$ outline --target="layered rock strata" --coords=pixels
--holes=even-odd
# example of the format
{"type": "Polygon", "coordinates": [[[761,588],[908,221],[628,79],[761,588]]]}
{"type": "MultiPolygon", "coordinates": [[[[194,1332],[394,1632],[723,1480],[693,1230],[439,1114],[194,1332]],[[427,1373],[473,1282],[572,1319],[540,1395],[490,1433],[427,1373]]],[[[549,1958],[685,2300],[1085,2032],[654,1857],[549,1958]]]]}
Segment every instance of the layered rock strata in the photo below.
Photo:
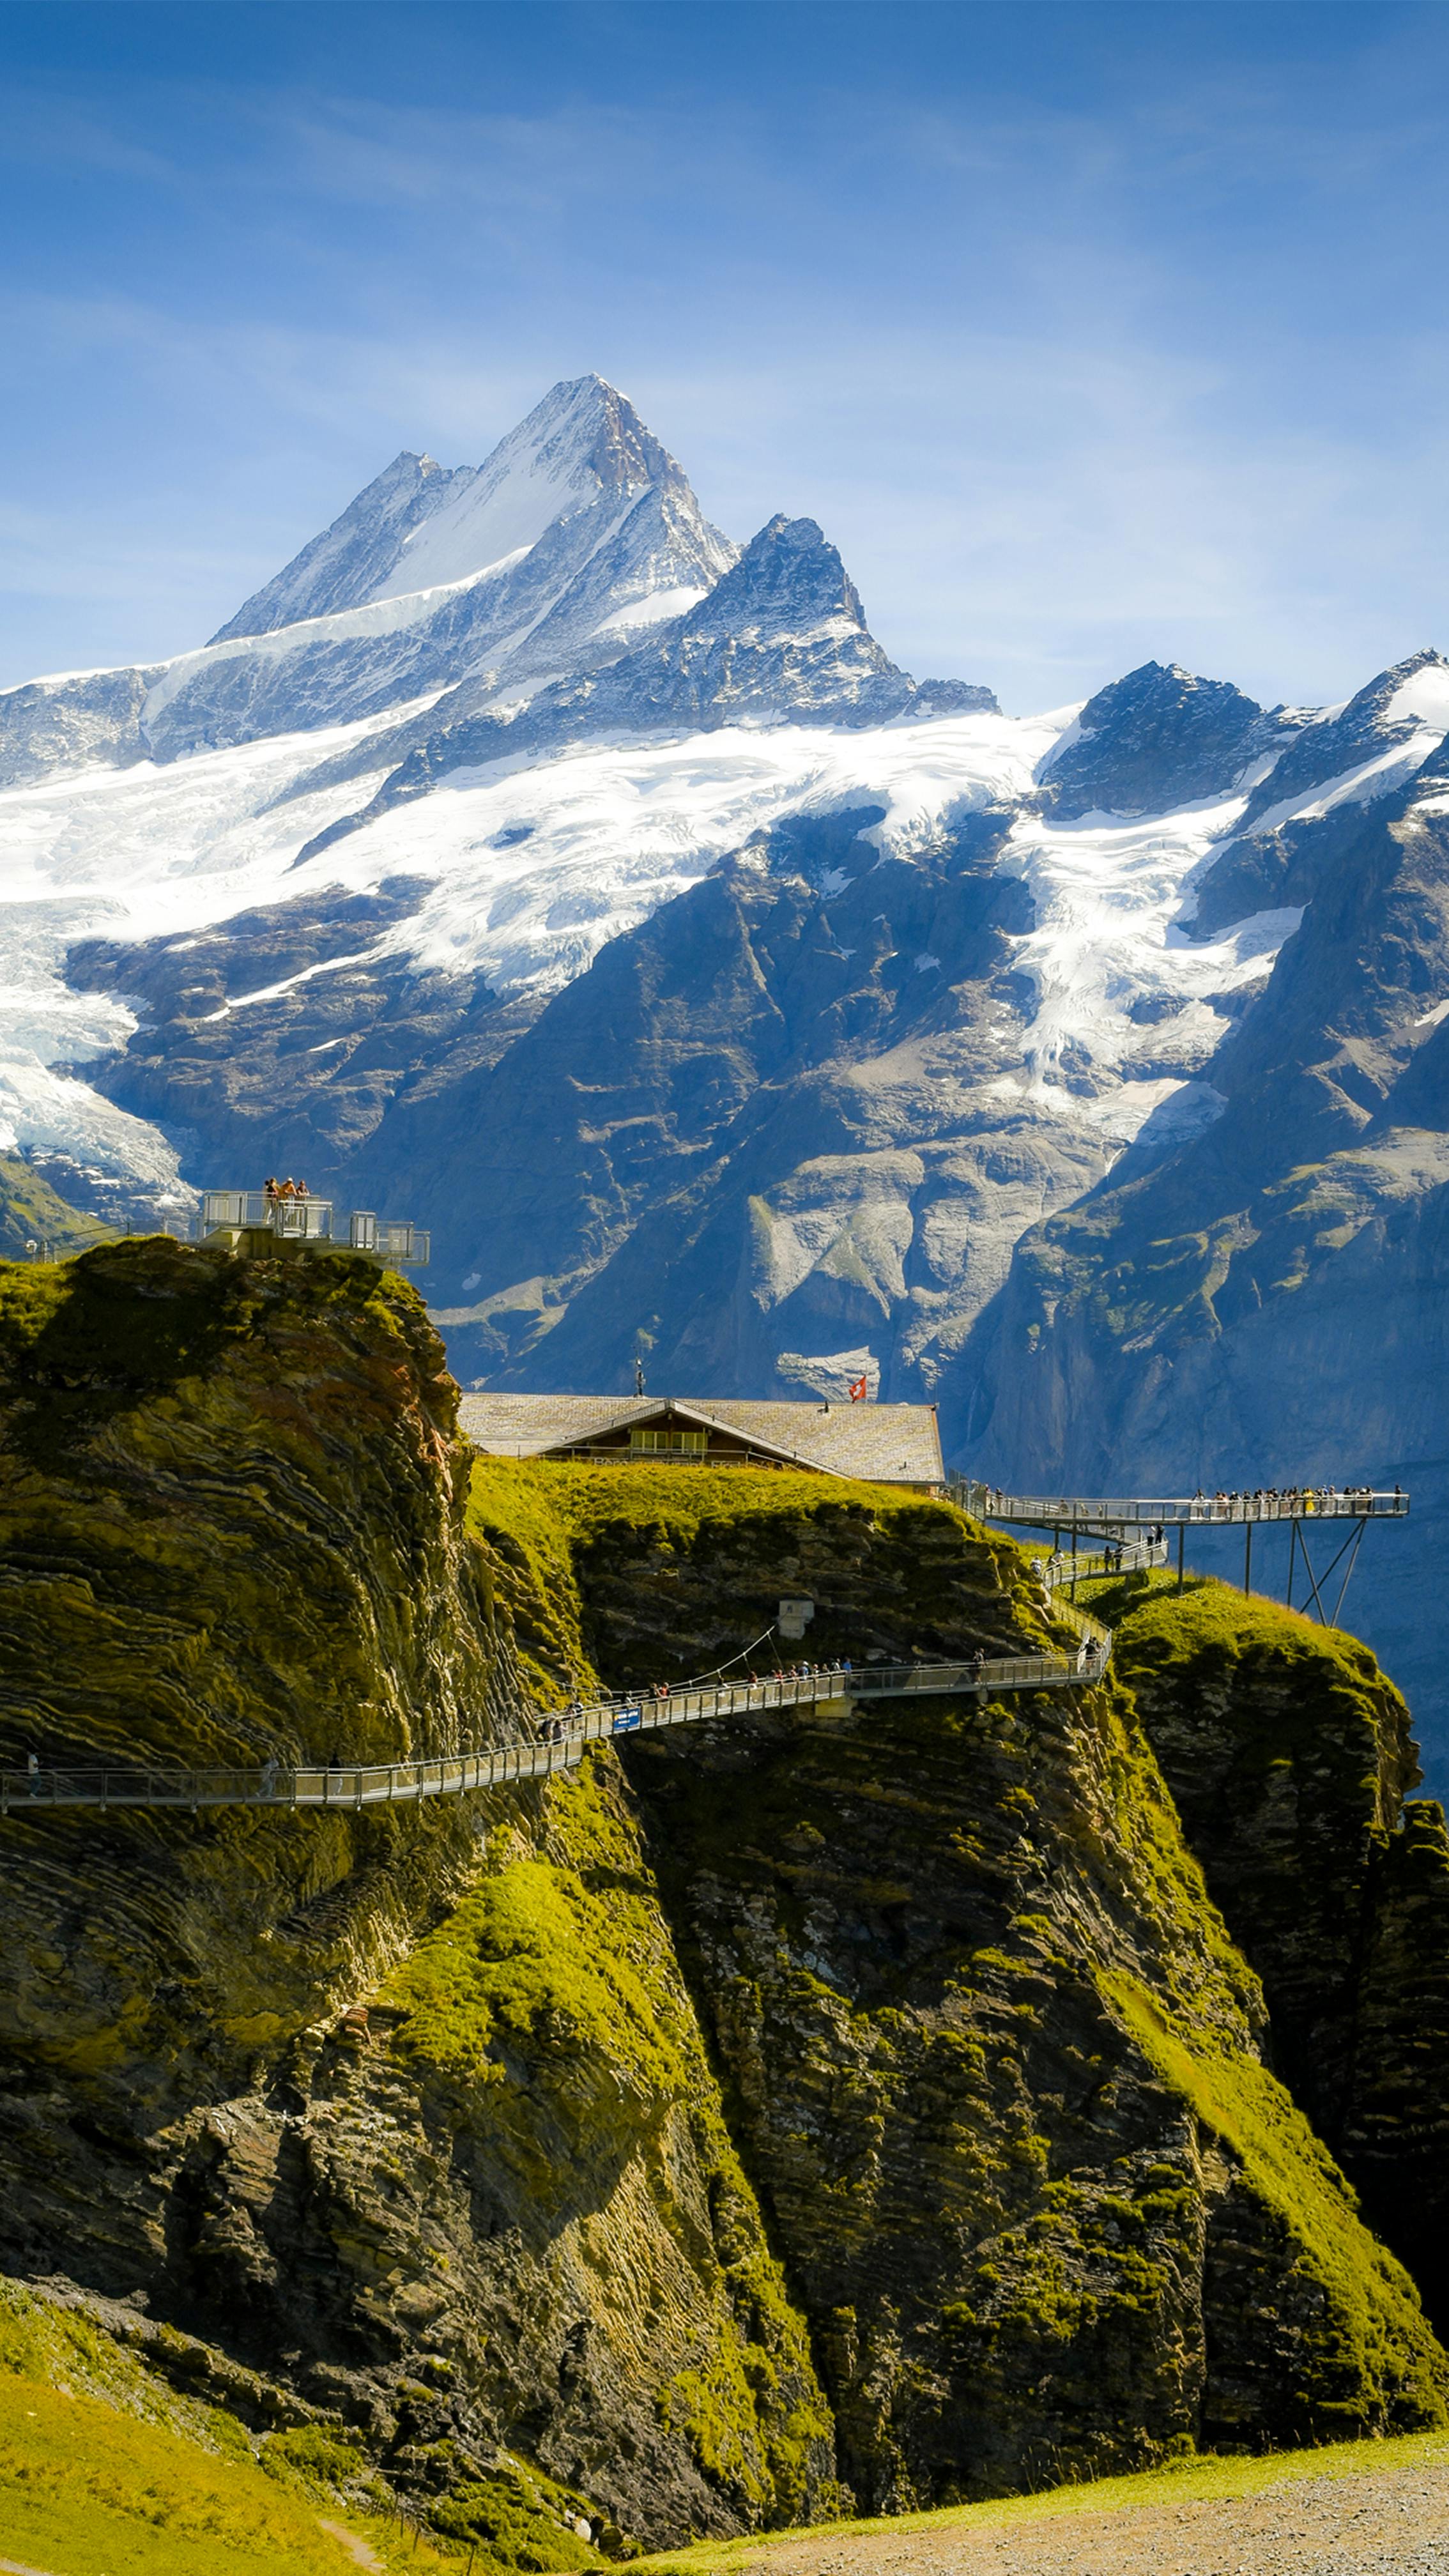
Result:
{"type": "Polygon", "coordinates": [[[1411,2267],[1441,2332],[1449,2322],[1449,1889],[1449,1840],[1439,1804],[1407,1796],[1419,1777],[1407,1708],[1366,1647],[1259,1599],[1243,1600],[1216,1584],[1136,1609],[1120,1628],[1116,1652],[1216,1903],[1265,1985],[1274,2062],[1359,2190],[1368,2221],[1411,2267]]]}
{"type": "MultiPolygon", "coordinates": [[[[1351,2197],[1258,2052],[1262,1997],[1211,1906],[1127,1701],[1107,1691],[1003,1701],[865,1704],[850,1716],[763,1718],[628,1743],[624,1760],[649,1824],[649,1850],[724,2081],[732,2122],[810,2324],[837,2427],[842,2475],[864,2506],[889,2509],[1122,2464],[1197,2442],[1286,2441],[1437,2405],[1438,2371],[1405,2279],[1354,2219],[1351,2197]]],[[[1020,1552],[937,1505],[785,1478],[492,1467],[479,1476],[495,1492],[521,1483],[570,1528],[586,1641],[605,1675],[675,1678],[719,1660],[726,1602],[764,1623],[780,1589],[813,1597],[812,1649],[913,1658],[1040,1638],[1039,1612],[1020,1552]]]]}
{"type": "MultiPolygon", "coordinates": [[[[458,2537],[527,2536],[537,2566],[565,2543],[537,2491],[591,2497],[596,2531],[662,2538],[828,2509],[833,2492],[830,2418],[731,2141],[617,1774],[599,1780],[534,1794],[317,1816],[266,1810],[14,1812],[0,1827],[5,1886],[0,2002],[0,2244],[12,2272],[146,2307],[161,2328],[149,2356],[251,2423],[331,2426],[458,2537]]],[[[111,1246],[59,1270],[2,1270],[4,1759],[182,1765],[440,1751],[526,1724],[503,1593],[508,1570],[463,1523],[467,1456],[453,1436],[455,1390],[414,1292],[350,1255],[252,1264],[155,1240],[111,1246]]]]}
{"type": "MultiPolygon", "coordinates": [[[[872,2506],[947,2500],[1183,2449],[1443,2421],[1448,2370],[1405,2273],[1360,2225],[1339,2174],[1262,2058],[1260,1988],[1215,1914],[1127,1700],[1113,1687],[980,1705],[971,1697],[689,1731],[593,1754],[577,1777],[480,1798],[321,1816],[258,1808],[13,1814],[2,1823],[5,1941],[0,1950],[0,2246],[7,2269],[112,2333],[142,2336],[147,2362],[263,2437],[332,2444],[501,2569],[872,2506]]],[[[349,1254],[253,1262],[155,1240],[107,1245],[62,1268],[0,1269],[0,1576],[7,1755],[177,1764],[442,1749],[528,1724],[523,1699],[728,1665],[772,1621],[782,1589],[814,1600],[811,1651],[897,1659],[1043,1643],[1049,1615],[1021,1553],[932,1501],[803,1475],[470,1465],[437,1342],[412,1291],[349,1254]]]]}

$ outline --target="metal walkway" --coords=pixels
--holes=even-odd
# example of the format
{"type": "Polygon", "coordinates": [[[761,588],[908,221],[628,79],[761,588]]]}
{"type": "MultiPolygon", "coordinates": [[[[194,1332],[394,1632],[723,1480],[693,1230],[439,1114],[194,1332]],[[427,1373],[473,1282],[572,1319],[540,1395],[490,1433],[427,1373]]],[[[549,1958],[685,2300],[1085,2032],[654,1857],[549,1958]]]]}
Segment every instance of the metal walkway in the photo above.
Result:
{"type": "Polygon", "coordinates": [[[1244,1540],[1243,1593],[1250,1592],[1254,1535],[1265,1526],[1280,1524],[1290,1529],[1285,1599],[1292,1609],[1295,1578],[1300,1558],[1305,1595],[1301,1608],[1327,1626],[1336,1625],[1369,1522],[1407,1516],[1411,1501],[1398,1485],[1389,1491],[1331,1485],[1168,1498],[1023,1497],[969,1479],[950,1486],[950,1498],[975,1518],[1053,1531],[1054,1552],[1046,1572],[1049,1585],[1072,1584],[1090,1574],[1124,1572],[1167,1560],[1166,1532],[1175,1527],[1178,1590],[1184,1587],[1187,1530],[1241,1528],[1244,1540]],[[1327,1564],[1314,1569],[1308,1544],[1309,1525],[1348,1523],[1348,1531],[1327,1564]],[[1104,1541],[1113,1561],[1082,1554],[1078,1542],[1083,1536],[1104,1541]],[[1343,1567],[1333,1611],[1328,1608],[1329,1584],[1343,1567]],[[1062,1552],[1062,1535],[1070,1534],[1071,1551],[1062,1552]]]}
{"type": "Polygon", "coordinates": [[[1082,1643],[1076,1654],[819,1671],[781,1679],[686,1688],[657,1699],[641,1694],[590,1704],[580,1714],[546,1721],[568,1729],[558,1740],[512,1743],[481,1751],[393,1764],[183,1771],[165,1766],[0,1772],[0,1814],[60,1808],[266,1806],[343,1809],[463,1794],[574,1768],[592,1742],[785,1707],[847,1707],[864,1699],[928,1695],[981,1695],[1080,1686],[1101,1678],[1111,1656],[1107,1635],[1077,1614],[1082,1643]]]}
{"type": "Polygon", "coordinates": [[[980,1482],[962,1480],[949,1487],[951,1499],[973,1517],[1110,1537],[1144,1527],[1201,1527],[1332,1519],[1363,1520],[1407,1516],[1410,1498],[1398,1488],[1384,1492],[1367,1489],[1323,1487],[1224,1495],[1145,1499],[1016,1496],[980,1482]]]}
{"type": "MultiPolygon", "coordinates": [[[[1289,1521],[1300,1544],[1306,1520],[1348,1520],[1352,1556],[1368,1519],[1405,1516],[1410,1500],[1403,1494],[1319,1487],[1291,1493],[1160,1499],[1019,1497],[979,1483],[956,1483],[950,1497],[973,1516],[1053,1530],[1059,1544],[1034,1566],[1047,1591],[1069,1595],[1054,1607],[1081,1639],[1075,1654],[825,1669],[780,1678],[687,1686],[662,1696],[624,1694],[539,1722],[549,1734],[488,1749],[399,1763],[188,1770],[148,1766],[0,1771],[0,1814],[66,1808],[177,1808],[227,1806],[347,1809],[465,1794],[571,1769],[594,1742],[787,1707],[847,1707],[864,1699],[924,1695],[976,1695],[1071,1688],[1100,1680],[1111,1659],[1111,1635],[1072,1599],[1077,1581],[1165,1564],[1167,1528],[1177,1527],[1180,1580],[1183,1537],[1188,1526],[1244,1525],[1250,1550],[1252,1530],[1261,1522],[1289,1521]],[[1105,1541],[1102,1552],[1081,1550],[1076,1543],[1085,1534],[1105,1541]],[[1070,1552],[1059,1545],[1063,1531],[1073,1536],[1070,1552]]],[[[1307,1568],[1314,1599],[1327,1623],[1320,1579],[1307,1568]]]]}

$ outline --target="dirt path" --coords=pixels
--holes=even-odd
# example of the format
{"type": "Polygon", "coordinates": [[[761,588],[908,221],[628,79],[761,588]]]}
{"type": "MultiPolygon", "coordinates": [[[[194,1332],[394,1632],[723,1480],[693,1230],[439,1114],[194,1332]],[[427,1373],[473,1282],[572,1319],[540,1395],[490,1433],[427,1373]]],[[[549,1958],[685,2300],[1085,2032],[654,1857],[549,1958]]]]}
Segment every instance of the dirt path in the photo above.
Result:
{"type": "Polygon", "coordinates": [[[319,2527],[342,2544],[360,2568],[371,2571],[381,2571],[384,2563],[367,2542],[338,2522],[318,2516],[319,2527]]]}
{"type": "Polygon", "coordinates": [[[1246,2495],[1051,2515],[1010,2523],[812,2537],[729,2560],[730,2576],[1449,2576],[1449,2468],[1449,2463],[1349,2476],[1293,2479],[1246,2495]]]}

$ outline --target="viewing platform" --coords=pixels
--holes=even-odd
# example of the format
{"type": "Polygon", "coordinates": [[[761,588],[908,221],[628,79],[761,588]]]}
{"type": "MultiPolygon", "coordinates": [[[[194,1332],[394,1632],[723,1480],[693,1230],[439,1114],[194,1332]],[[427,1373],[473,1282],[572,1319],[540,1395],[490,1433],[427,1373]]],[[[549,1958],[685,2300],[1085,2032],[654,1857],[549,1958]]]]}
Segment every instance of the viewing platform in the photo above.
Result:
{"type": "Polygon", "coordinates": [[[1244,1543],[1243,1593],[1251,1591],[1253,1538],[1264,1526],[1283,1525],[1290,1531],[1285,1594],[1290,1609],[1300,1565],[1305,1615],[1311,1609],[1323,1624],[1336,1626],[1365,1531],[1371,1522],[1407,1517],[1411,1503],[1403,1490],[1329,1484],[1195,1493],[1191,1496],[1143,1498],[1014,1495],[980,1481],[960,1480],[950,1486],[950,1498],[974,1518],[1052,1531],[1054,1569],[1065,1565],[1071,1594],[1088,1569],[1078,1543],[1084,1537],[1103,1542],[1118,1560],[1114,1571],[1136,1570],[1145,1563],[1140,1546],[1130,1551],[1137,1562],[1130,1568],[1124,1561],[1130,1536],[1166,1556],[1167,1531],[1176,1530],[1177,1588],[1185,1583],[1185,1544],[1188,1530],[1241,1529],[1244,1543]],[[1309,1524],[1349,1524],[1330,1561],[1315,1568],[1309,1550],[1309,1524]],[[1332,1612],[1328,1607],[1330,1580],[1343,1567],[1332,1612]]]}
{"type": "Polygon", "coordinates": [[[308,1194],[272,1195],[264,1190],[209,1190],[203,1193],[200,1224],[202,1241],[225,1241],[233,1248],[257,1256],[283,1242],[304,1251],[339,1248],[353,1250],[388,1267],[428,1267],[431,1235],[408,1220],[382,1219],[369,1210],[337,1215],[333,1201],[308,1194]]]}
{"type": "Polygon", "coordinates": [[[1317,1520],[1355,1520],[1402,1517],[1410,1510],[1409,1498],[1398,1486],[1388,1491],[1367,1488],[1324,1486],[1146,1499],[1017,1496],[969,1479],[950,1486],[951,1499],[974,1518],[998,1520],[1053,1530],[1072,1530],[1110,1537],[1127,1530],[1317,1520]]]}

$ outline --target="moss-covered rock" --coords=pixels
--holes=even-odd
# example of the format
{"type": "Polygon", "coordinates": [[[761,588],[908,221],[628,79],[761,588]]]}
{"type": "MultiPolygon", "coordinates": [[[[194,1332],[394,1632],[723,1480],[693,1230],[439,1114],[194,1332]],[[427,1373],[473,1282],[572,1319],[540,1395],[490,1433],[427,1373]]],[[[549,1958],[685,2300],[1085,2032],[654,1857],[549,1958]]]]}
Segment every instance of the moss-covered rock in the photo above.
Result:
{"type": "MultiPolygon", "coordinates": [[[[1209,1902],[1126,1696],[1112,1689],[748,1719],[599,1749],[567,1780],[348,1816],[238,1809],[18,1815],[5,1822],[0,1998],[0,2248],[176,2388],[204,2399],[285,2477],[381,2480],[492,2569],[536,2567],[831,2511],[841,2454],[862,2503],[932,2499],[1161,2456],[1187,2444],[1440,2420],[1445,2365],[1400,2270],[1361,2229],[1339,2175],[1259,2057],[1260,1991],[1209,1902]]],[[[157,1241],[106,1246],[59,1271],[0,1269],[0,1719],[7,1753],[167,1762],[433,1750],[527,1726],[524,1698],[729,1665],[770,1627],[785,1592],[816,1604],[806,1651],[863,1660],[1041,1644],[1050,1618],[1021,1553],[938,1502],[827,1479],[740,1472],[473,1466],[454,1434],[454,1390],[413,1292],[346,1254],[255,1263],[157,1241]]]]}
{"type": "MultiPolygon", "coordinates": [[[[0,1976],[0,2240],[15,2271],[70,2274],[92,2295],[147,2298],[162,2330],[157,2363],[255,2420],[330,2427],[451,2530],[485,2540],[504,2564],[549,2564],[561,2526],[529,2497],[556,2486],[600,2532],[663,2538],[829,2509],[833,2428],[732,2142],[617,1771],[605,1755],[587,1778],[487,1798],[326,1816],[246,1809],[15,1815],[0,1830],[7,1874],[0,1976]]],[[[179,1764],[439,1750],[527,1725],[511,1616],[546,1633],[561,1594],[547,1567],[464,1527],[469,1458],[454,1436],[456,1392],[414,1292],[349,1255],[254,1263],[156,1240],[113,1246],[59,1270],[0,1270],[0,1598],[6,1755],[179,1764]]]]}
{"type": "Polygon", "coordinates": [[[1369,2220],[1410,2266],[1442,2331],[1449,2318],[1449,1848],[1439,1807],[1405,1797],[1419,1777],[1407,1706],[1365,1645],[1270,1602],[1211,1583],[1131,1609],[1117,1630],[1116,1669],[1129,1684],[1214,1898],[1263,1981],[1271,2019],[1271,2057],[1361,2192],[1369,2220]]]}
{"type": "Polygon", "coordinates": [[[863,2505],[886,2509],[1120,2466],[1205,2441],[1274,2442],[1442,2420],[1446,2369],[1407,2276],[1359,2224],[1350,2190],[1257,2050],[1262,1998],[1211,1906],[1128,1704],[1100,1691],[996,1703],[888,1702],[846,1719],[759,1719],[627,1747],[668,1905],[729,2086],[732,2119],[812,2324],[839,2430],[842,2471],[863,2505]]]}
{"type": "Polygon", "coordinates": [[[546,1588],[552,1634],[539,1648],[560,1683],[595,1670],[612,1685],[680,1681],[731,1663],[753,1644],[757,1669],[771,1669],[779,1656],[848,1656],[857,1663],[951,1657],[983,1644],[988,1653],[1043,1649],[1051,1643],[1046,1602],[1017,1543],[975,1526],[949,1505],[897,1489],[804,1473],[482,1461],[474,1469],[469,1509],[473,1524],[506,1551],[512,1537],[532,1579],[546,1588]],[[814,1610],[803,1644],[782,1647],[771,1635],[786,1595],[809,1600],[814,1610]]]}

